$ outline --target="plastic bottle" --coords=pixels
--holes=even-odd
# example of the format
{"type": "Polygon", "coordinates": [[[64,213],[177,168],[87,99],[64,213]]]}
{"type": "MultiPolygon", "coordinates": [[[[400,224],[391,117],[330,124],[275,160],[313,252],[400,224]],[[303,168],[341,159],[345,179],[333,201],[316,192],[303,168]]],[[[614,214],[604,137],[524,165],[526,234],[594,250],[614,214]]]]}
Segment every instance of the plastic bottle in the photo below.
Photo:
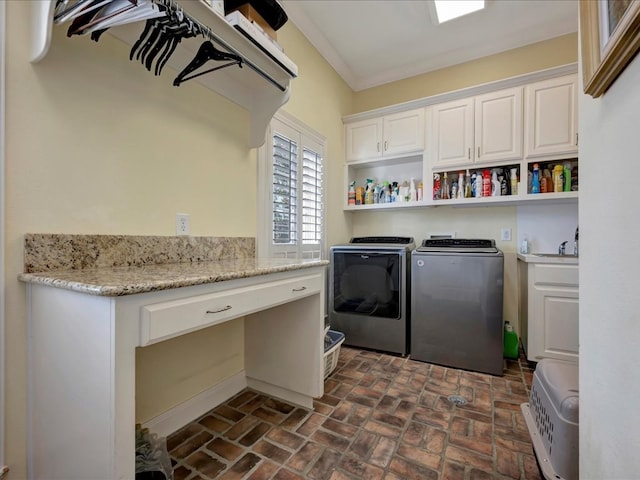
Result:
{"type": "Polygon", "coordinates": [[[355,189],[355,181],[351,181],[349,185],[348,196],[348,205],[354,205],[356,204],[355,199],[356,194],[355,189]]]}
{"type": "Polygon", "coordinates": [[[443,177],[441,188],[441,198],[444,199],[450,199],[449,186],[447,174],[447,172],[444,172],[443,177]]]}
{"type": "Polygon", "coordinates": [[[497,172],[493,169],[491,180],[491,195],[494,196],[500,196],[501,194],[501,190],[500,183],[498,180],[497,176],[497,172]]]}
{"type": "Polygon", "coordinates": [[[373,204],[374,202],[373,197],[374,193],[373,180],[371,179],[367,179],[366,183],[365,192],[365,199],[364,203],[367,204],[373,204]]]}
{"type": "Polygon", "coordinates": [[[465,186],[466,188],[464,177],[464,172],[459,172],[458,179],[458,189],[457,193],[456,198],[464,198],[465,196],[465,186]]]}
{"type": "Polygon", "coordinates": [[[485,170],[483,173],[482,178],[482,196],[485,197],[491,196],[491,175],[489,170],[485,170]]]}
{"type": "Polygon", "coordinates": [[[527,237],[525,234],[521,243],[520,252],[522,254],[528,254],[529,252],[529,244],[527,238],[527,237]]]}
{"type": "Polygon", "coordinates": [[[518,183],[517,172],[517,168],[511,168],[510,175],[511,195],[517,195],[518,193],[518,183]]]}
{"type": "Polygon", "coordinates": [[[418,185],[417,192],[417,199],[418,201],[422,201],[423,199],[423,194],[424,188],[423,183],[421,180],[418,185]]]}
{"type": "Polygon", "coordinates": [[[564,182],[564,186],[563,191],[567,192],[572,190],[571,189],[572,182],[571,175],[571,164],[569,163],[565,163],[564,166],[563,170],[564,182]]]}
{"type": "Polygon", "coordinates": [[[380,184],[376,184],[374,187],[374,193],[373,198],[374,204],[380,203],[381,186],[380,184]]]}
{"type": "Polygon", "coordinates": [[[533,170],[531,184],[531,192],[532,194],[536,194],[540,193],[539,165],[536,162],[533,166],[533,170]]]}
{"type": "Polygon", "coordinates": [[[553,170],[553,183],[554,187],[553,192],[563,192],[563,174],[564,170],[562,165],[556,165],[553,170]]]}
{"type": "Polygon", "coordinates": [[[441,199],[441,179],[439,174],[438,173],[434,173],[433,178],[433,200],[437,200],[441,199]]]}
{"type": "Polygon", "coordinates": [[[471,176],[468,169],[466,170],[465,181],[465,190],[464,194],[465,198],[471,198],[473,194],[472,189],[472,183],[471,176]]]}
{"type": "Polygon", "coordinates": [[[382,187],[380,195],[381,195],[380,199],[380,203],[390,203],[389,189],[389,185],[388,181],[383,181],[382,187]]]}
{"type": "Polygon", "coordinates": [[[481,198],[482,196],[482,189],[483,179],[482,172],[479,171],[474,174],[475,176],[475,180],[473,183],[474,198],[481,198]]]}
{"type": "Polygon", "coordinates": [[[417,192],[414,178],[413,177],[410,179],[409,196],[409,201],[416,201],[417,199],[417,192]]]}
{"type": "Polygon", "coordinates": [[[504,173],[500,175],[498,175],[498,180],[500,184],[500,194],[501,196],[505,196],[509,195],[509,188],[504,173]]]}
{"type": "Polygon", "coordinates": [[[509,321],[506,321],[504,327],[504,346],[503,351],[504,357],[514,359],[518,359],[519,346],[518,337],[509,321]]]}

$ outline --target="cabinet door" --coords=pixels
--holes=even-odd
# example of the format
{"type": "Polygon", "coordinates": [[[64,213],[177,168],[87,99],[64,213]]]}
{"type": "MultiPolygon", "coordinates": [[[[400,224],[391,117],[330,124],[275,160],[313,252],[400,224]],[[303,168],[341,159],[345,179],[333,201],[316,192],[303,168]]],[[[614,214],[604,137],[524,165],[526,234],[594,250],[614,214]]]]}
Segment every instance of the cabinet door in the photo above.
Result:
{"type": "Polygon", "coordinates": [[[578,151],[577,80],[577,75],[569,75],[531,84],[526,87],[526,152],[526,156],[536,156],[575,153],[578,151]]]}
{"type": "Polygon", "coordinates": [[[382,118],[376,118],[347,124],[345,127],[346,143],[346,162],[365,159],[376,158],[382,156],[382,133],[383,123],[382,118]]]}
{"type": "Polygon", "coordinates": [[[385,116],[383,119],[383,155],[396,155],[413,152],[420,152],[424,150],[425,144],[424,108],[413,110],[385,116]]]}
{"type": "Polygon", "coordinates": [[[433,116],[433,162],[435,166],[463,165],[472,163],[473,137],[473,99],[464,99],[436,105],[432,108],[433,116]]]}
{"type": "Polygon", "coordinates": [[[538,361],[542,358],[552,358],[577,362],[579,349],[578,342],[579,323],[578,304],[578,289],[547,286],[542,287],[536,286],[533,293],[534,313],[534,323],[533,334],[529,337],[530,346],[533,339],[533,350],[529,356],[538,361]]]}
{"type": "Polygon", "coordinates": [[[492,162],[501,160],[522,159],[523,116],[522,87],[489,93],[475,98],[475,145],[476,163],[492,162]]]}

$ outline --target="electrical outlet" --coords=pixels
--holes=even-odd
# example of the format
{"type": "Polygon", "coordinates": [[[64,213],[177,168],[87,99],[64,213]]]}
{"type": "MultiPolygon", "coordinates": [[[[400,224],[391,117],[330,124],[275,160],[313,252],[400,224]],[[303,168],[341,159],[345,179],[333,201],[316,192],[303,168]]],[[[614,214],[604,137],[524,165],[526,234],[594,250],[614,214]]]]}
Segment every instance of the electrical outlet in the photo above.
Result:
{"type": "Polygon", "coordinates": [[[501,240],[504,241],[511,241],[511,229],[509,228],[502,228],[501,231],[501,240]]]}
{"type": "Polygon", "coordinates": [[[190,235],[189,214],[176,213],[176,235],[180,236],[183,235],[190,235]]]}

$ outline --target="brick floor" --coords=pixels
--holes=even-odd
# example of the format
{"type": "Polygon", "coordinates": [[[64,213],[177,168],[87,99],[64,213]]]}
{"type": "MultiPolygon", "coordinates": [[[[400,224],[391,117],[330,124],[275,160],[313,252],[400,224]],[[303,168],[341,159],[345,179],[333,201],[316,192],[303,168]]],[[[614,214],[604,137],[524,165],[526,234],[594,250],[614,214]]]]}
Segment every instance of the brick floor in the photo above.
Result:
{"type": "Polygon", "coordinates": [[[523,358],[505,361],[504,377],[500,377],[428,364],[401,357],[342,346],[336,370],[325,380],[325,395],[314,402],[314,411],[309,411],[247,389],[170,436],[166,441],[174,467],[174,480],[216,479],[283,480],[339,480],[520,479],[541,480],[519,404],[527,401],[531,385],[533,367],[523,358]],[[453,404],[447,397],[456,394],[467,400],[465,405],[453,404]]]}

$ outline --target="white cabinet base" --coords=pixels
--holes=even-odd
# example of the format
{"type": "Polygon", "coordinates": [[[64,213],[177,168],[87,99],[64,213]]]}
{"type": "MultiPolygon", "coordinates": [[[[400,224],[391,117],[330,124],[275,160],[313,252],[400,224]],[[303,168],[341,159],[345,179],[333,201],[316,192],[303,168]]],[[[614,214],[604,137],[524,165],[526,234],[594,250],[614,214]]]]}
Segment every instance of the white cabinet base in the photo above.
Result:
{"type": "MultiPolygon", "coordinates": [[[[184,300],[188,312],[192,310],[189,299],[208,299],[210,295],[257,290],[256,300],[251,304],[253,313],[245,318],[245,380],[247,385],[307,408],[312,408],[313,398],[322,396],[324,383],[324,266],[272,274],[204,285],[119,297],[96,296],[32,283],[27,285],[29,322],[28,331],[28,463],[30,479],[84,480],[88,478],[128,480],[135,478],[135,350],[144,345],[144,311],[149,305],[174,306],[184,300]],[[278,293],[284,284],[290,292],[288,298],[259,295],[273,287],[278,293]]],[[[174,412],[179,418],[173,420],[169,414],[159,417],[155,423],[163,431],[175,427],[178,420],[190,421],[223,401],[222,393],[235,394],[244,384],[238,379],[219,391],[188,402],[174,412]],[[207,409],[206,399],[214,402],[207,409]]],[[[175,321],[169,337],[193,331],[193,323],[175,321]]],[[[177,311],[176,318],[185,318],[177,311]]]]}

